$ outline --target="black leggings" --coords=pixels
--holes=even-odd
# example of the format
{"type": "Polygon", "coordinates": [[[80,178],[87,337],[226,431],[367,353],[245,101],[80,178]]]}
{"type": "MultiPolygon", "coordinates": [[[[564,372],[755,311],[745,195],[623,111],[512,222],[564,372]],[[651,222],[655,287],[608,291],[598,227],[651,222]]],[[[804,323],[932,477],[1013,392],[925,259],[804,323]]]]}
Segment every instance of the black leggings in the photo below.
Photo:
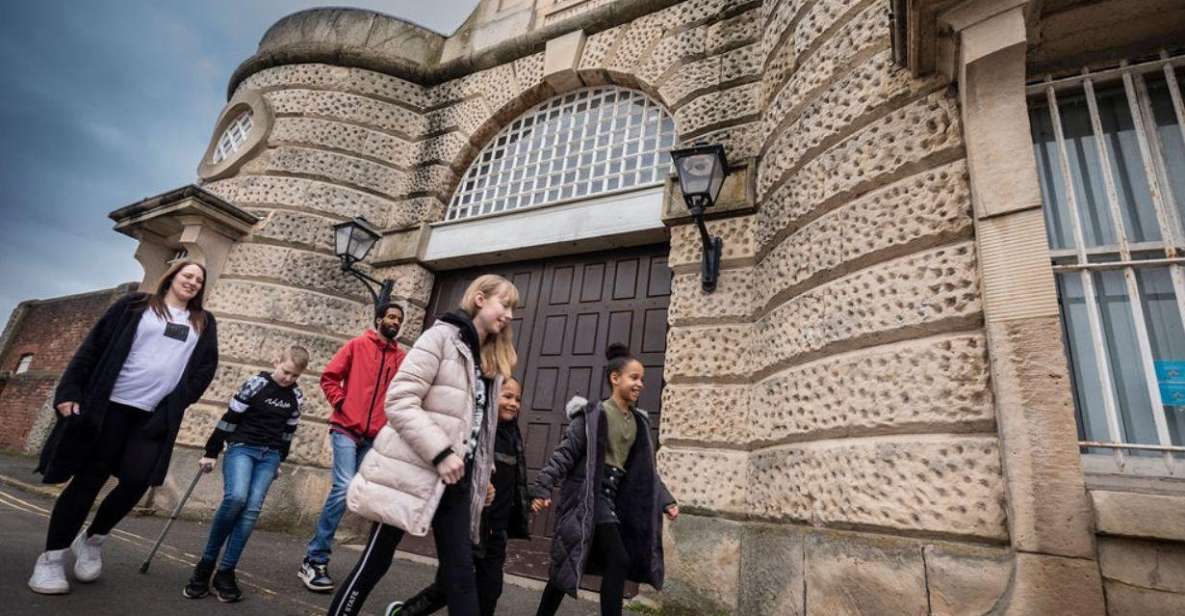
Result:
{"type": "MultiPolygon", "coordinates": [[[[629,558],[621,537],[619,524],[615,523],[597,524],[589,558],[599,560],[603,567],[602,583],[600,589],[601,616],[621,616],[625,583],[629,564],[629,558]]],[[[554,616],[560,605],[565,593],[550,580],[544,591],[536,616],[554,616]]]]}
{"type": "Polygon", "coordinates": [[[152,416],[150,412],[111,402],[104,416],[103,424],[90,462],[75,475],[56,501],[50,519],[46,542],[46,550],[66,549],[81,529],[92,506],[108,478],[116,474],[119,483],[109,492],[100,505],[87,531],[87,535],[106,535],[128,514],[146,493],[150,485],[150,476],[159,458],[163,442],[146,438],[143,433],[143,427],[152,416]]]}
{"type": "MultiPolygon", "coordinates": [[[[473,545],[470,539],[469,491],[470,487],[467,479],[446,488],[432,521],[432,526],[439,563],[438,581],[448,587],[447,602],[450,616],[479,616],[479,610],[473,558],[473,545]]],[[[358,614],[369,594],[389,569],[398,545],[404,534],[402,529],[375,522],[359,560],[347,578],[342,582],[334,596],[328,611],[329,616],[342,616],[358,614]]]]}
{"type": "MultiPolygon", "coordinates": [[[[474,561],[478,596],[481,616],[494,616],[498,601],[503,591],[503,570],[506,557],[507,533],[504,529],[500,531],[487,531],[481,552],[475,551],[474,561]]],[[[405,602],[403,609],[400,613],[409,616],[426,616],[434,613],[447,606],[447,583],[441,576],[442,569],[438,567],[436,579],[433,583],[405,602]]]]}

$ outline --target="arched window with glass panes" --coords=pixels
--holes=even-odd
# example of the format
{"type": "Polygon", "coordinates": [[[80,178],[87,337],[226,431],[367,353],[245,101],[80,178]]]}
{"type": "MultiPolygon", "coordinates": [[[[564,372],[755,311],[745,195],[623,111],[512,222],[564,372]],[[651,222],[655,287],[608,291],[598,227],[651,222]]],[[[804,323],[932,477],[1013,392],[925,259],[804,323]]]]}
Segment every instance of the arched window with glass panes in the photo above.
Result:
{"type": "Polygon", "coordinates": [[[461,180],[448,209],[446,220],[459,220],[529,208],[550,205],[660,185],[669,172],[670,162],[669,152],[676,139],[674,120],[660,105],[641,92],[612,86],[583,89],[553,98],[527,111],[501,130],[481,151],[461,180]]]}

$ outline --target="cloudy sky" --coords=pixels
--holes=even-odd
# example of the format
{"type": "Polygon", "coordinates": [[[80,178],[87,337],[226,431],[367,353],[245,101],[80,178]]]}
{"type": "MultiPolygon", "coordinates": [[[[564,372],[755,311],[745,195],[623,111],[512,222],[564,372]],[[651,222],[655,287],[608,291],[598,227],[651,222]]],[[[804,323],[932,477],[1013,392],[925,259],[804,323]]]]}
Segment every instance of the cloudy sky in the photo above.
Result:
{"type": "Polygon", "coordinates": [[[355,6],[387,12],[446,34],[455,30],[477,4],[477,0],[137,0],[79,2],[70,0],[5,0],[0,3],[0,151],[0,330],[18,301],[99,289],[142,278],[142,272],[133,257],[135,241],[113,231],[108,211],[196,180],[195,170],[225,99],[226,82],[236,66],[253,53],[264,30],[284,15],[314,6],[355,6]]]}

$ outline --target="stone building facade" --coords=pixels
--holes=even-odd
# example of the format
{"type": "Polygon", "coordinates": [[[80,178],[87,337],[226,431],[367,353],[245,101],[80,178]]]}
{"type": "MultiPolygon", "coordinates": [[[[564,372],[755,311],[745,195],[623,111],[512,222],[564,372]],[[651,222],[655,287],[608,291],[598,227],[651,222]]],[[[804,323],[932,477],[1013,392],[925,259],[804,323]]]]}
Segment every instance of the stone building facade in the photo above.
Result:
{"type": "MultiPolygon", "coordinates": [[[[527,296],[516,322],[527,392],[524,418],[535,469],[562,428],[559,407],[567,393],[599,393],[596,353],[618,334],[645,355],[653,406],[661,409],[660,467],[684,514],[667,532],[667,607],[699,614],[1185,614],[1185,514],[1180,441],[1173,429],[1172,340],[1185,312],[1182,268],[1185,158],[1180,79],[1185,6],[1174,0],[483,0],[468,21],[449,38],[387,15],[352,9],[304,10],[276,23],[230,79],[227,103],[198,171],[200,188],[187,223],[162,201],[119,224],[142,241],[141,261],[154,263],[200,241],[219,269],[211,274],[208,305],[219,315],[222,363],[215,384],[186,420],[172,480],[155,497],[166,506],[235,386],[290,342],[313,350],[313,375],[340,344],[369,325],[369,298],[332,255],[330,225],[361,215],[384,231],[370,262],[372,275],[391,278],[409,313],[400,342],[412,344],[429,314],[448,307],[473,271],[501,271],[527,296]],[[642,173],[668,125],[678,143],[724,144],[731,172],[707,226],[725,242],[719,286],[711,295],[700,290],[700,238],[672,180],[642,173]],[[1103,285],[1125,282],[1132,297],[1131,355],[1115,354],[1114,299],[1103,285]],[[1078,101],[1087,131],[1042,139],[1041,122],[1073,102],[1078,101]],[[564,142],[565,118],[588,122],[594,104],[608,124],[564,142]],[[1094,86],[1130,110],[1123,122],[1099,111],[1094,86]],[[1124,188],[1143,173],[1149,219],[1124,188]],[[1129,243],[1118,220],[1159,229],[1129,243]],[[1130,382],[1150,397],[1142,412],[1126,398],[1130,382]],[[1090,388],[1099,382],[1113,402],[1096,412],[1090,388]],[[1103,165],[1081,162],[1081,145],[1098,146],[1103,165]],[[597,140],[620,130],[622,150],[597,140]],[[1154,294],[1146,265],[1165,277],[1154,294]],[[1129,364],[1145,369],[1135,382],[1124,372],[1129,364]],[[1155,437],[1138,435],[1144,413],[1155,437]],[[555,172],[557,183],[525,182],[555,172]]],[[[265,518],[309,528],[327,486],[326,403],[314,395],[265,518]]],[[[218,495],[207,485],[192,508],[209,508],[218,495]]]]}

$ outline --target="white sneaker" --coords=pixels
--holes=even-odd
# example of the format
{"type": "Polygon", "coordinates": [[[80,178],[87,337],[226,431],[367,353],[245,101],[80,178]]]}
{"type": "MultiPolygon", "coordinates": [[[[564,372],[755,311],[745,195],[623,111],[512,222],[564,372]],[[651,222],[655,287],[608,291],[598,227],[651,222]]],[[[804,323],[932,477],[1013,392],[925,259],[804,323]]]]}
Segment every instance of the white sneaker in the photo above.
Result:
{"type": "Polygon", "coordinates": [[[66,549],[43,552],[37,559],[34,571],[27,585],[35,592],[42,594],[64,594],[69,592],[70,588],[67,580],[64,566],[66,549]]]}
{"type": "Polygon", "coordinates": [[[70,548],[75,557],[74,574],[78,581],[86,583],[93,582],[100,576],[102,567],[101,547],[107,535],[95,535],[88,538],[84,530],[73,541],[70,548]]]}

